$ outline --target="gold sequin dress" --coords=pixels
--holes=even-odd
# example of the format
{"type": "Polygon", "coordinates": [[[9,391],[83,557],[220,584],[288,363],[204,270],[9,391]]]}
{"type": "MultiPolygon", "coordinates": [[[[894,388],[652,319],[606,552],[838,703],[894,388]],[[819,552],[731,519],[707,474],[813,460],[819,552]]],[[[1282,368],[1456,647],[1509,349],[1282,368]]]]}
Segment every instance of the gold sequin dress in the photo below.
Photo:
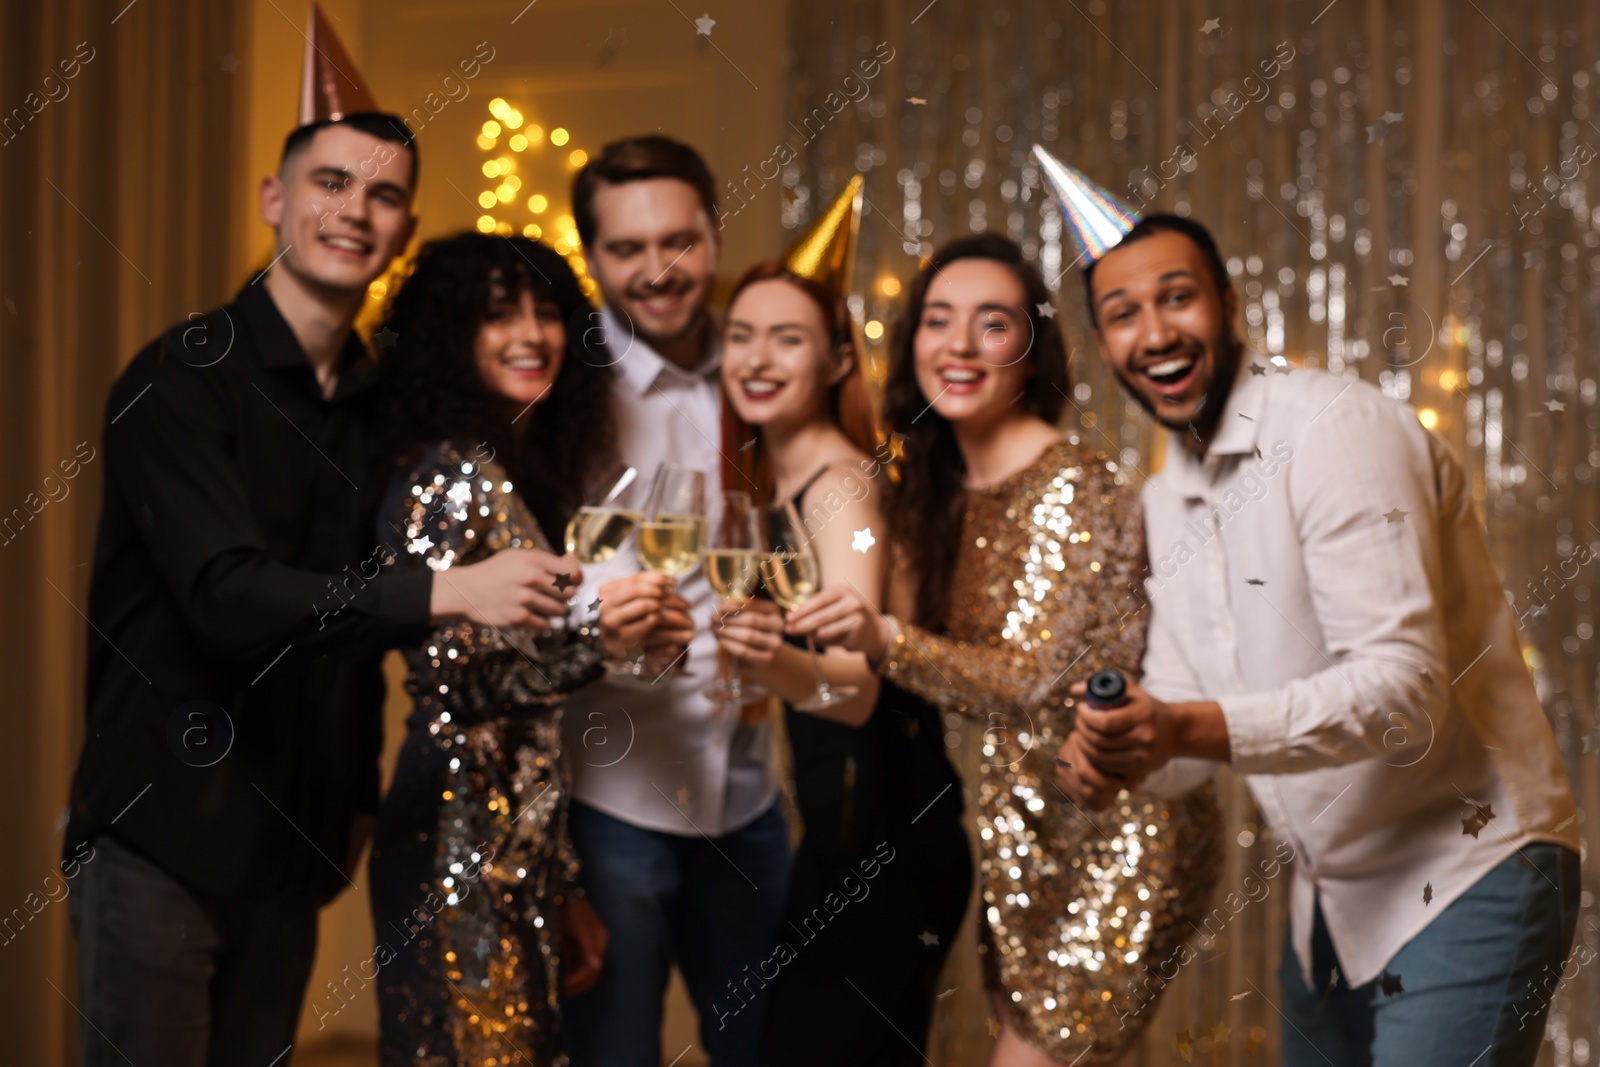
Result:
{"type": "MultiPolygon", "coordinates": [[[[414,707],[393,781],[380,813],[370,868],[377,950],[374,956],[380,1007],[380,1051],[383,1064],[437,1067],[562,1064],[558,1014],[559,928],[562,906],[579,870],[566,827],[567,777],[561,764],[560,729],[565,693],[602,673],[599,643],[583,628],[535,638],[527,630],[483,628],[465,620],[436,630],[420,648],[404,650],[414,707]]],[[[479,453],[467,454],[445,443],[391,487],[377,535],[393,546],[394,566],[429,567],[438,572],[480,561],[502,548],[550,548],[501,465],[479,453]]]]}
{"type": "Polygon", "coordinates": [[[885,660],[882,672],[902,687],[986,724],[978,796],[983,961],[989,985],[1000,992],[1013,1027],[1028,1041],[1062,1063],[1109,1064],[1126,1050],[1150,1016],[1151,969],[1170,961],[1202,911],[1219,872],[1220,813],[1210,784],[1174,800],[1123,791],[1105,812],[1089,813],[1072,802],[1053,781],[1054,755],[1073,725],[1067,689],[1097,670],[1114,666],[1136,681],[1147,625],[1138,591],[1146,559],[1137,500],[1104,459],[1064,439],[1050,446],[1029,466],[991,487],[968,493],[944,633],[904,625],[885,660]]]}

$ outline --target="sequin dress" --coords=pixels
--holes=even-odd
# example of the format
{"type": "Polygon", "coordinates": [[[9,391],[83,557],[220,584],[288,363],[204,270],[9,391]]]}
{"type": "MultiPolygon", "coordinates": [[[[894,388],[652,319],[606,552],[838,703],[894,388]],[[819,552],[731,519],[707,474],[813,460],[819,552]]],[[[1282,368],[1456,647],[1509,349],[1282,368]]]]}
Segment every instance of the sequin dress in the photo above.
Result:
{"type": "Polygon", "coordinates": [[[968,493],[944,633],[904,625],[883,663],[883,675],[905,688],[986,724],[978,794],[983,962],[990,987],[1000,990],[1013,1027],[1026,1040],[1059,1061],[1084,1067],[1111,1062],[1127,1049],[1149,1017],[1150,967],[1169,962],[1203,909],[1219,872],[1220,813],[1210,784],[1174,800],[1123,791],[1105,812],[1089,813],[1075,805],[1053,781],[1054,755],[1071,728],[1073,711],[1064,704],[1069,686],[1101,668],[1115,667],[1134,679],[1143,653],[1145,619],[1137,593],[1146,558],[1136,497],[1120,484],[1105,460],[1064,439],[1048,447],[1032,464],[992,487],[968,493]]]}
{"type": "MultiPolygon", "coordinates": [[[[560,720],[566,692],[601,674],[600,646],[585,629],[535,639],[525,630],[483,628],[464,620],[436,630],[421,647],[404,651],[414,706],[394,777],[379,816],[370,867],[383,1064],[440,1067],[566,1063],[559,1041],[559,914],[579,868],[566,828],[567,780],[560,758],[560,720]]],[[[448,570],[510,547],[550,549],[540,529],[496,461],[441,443],[417,468],[391,485],[377,535],[395,547],[396,566],[448,570]]]]}

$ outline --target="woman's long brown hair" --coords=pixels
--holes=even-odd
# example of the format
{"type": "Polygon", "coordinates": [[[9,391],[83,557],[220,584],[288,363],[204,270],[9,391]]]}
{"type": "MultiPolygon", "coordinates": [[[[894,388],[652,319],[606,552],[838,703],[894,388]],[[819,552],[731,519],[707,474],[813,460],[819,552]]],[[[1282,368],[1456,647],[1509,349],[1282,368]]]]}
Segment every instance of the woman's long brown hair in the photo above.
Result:
{"type": "Polygon", "coordinates": [[[888,522],[891,541],[917,587],[913,623],[932,630],[943,630],[949,605],[951,575],[959,548],[965,501],[965,464],[950,423],[935,412],[916,381],[915,342],[929,286],[940,271],[961,259],[985,259],[1007,267],[1024,289],[1024,310],[1033,331],[1028,357],[1034,368],[1017,403],[1023,409],[1053,424],[1058,420],[1069,389],[1065,349],[1056,321],[1038,310],[1052,303],[1052,295],[1036,268],[1025,260],[1018,244],[998,234],[985,233],[956,239],[938,249],[908,288],[905,309],[898,319],[891,340],[884,415],[885,428],[902,438],[903,453],[889,497],[888,522]]]}
{"type": "MultiPolygon", "coordinates": [[[[809,279],[793,274],[779,262],[763,262],[750,267],[733,286],[727,305],[730,310],[743,290],[758,282],[778,278],[794,286],[811,299],[824,321],[829,353],[844,349],[849,366],[846,375],[828,389],[828,417],[856,447],[871,456],[878,444],[876,422],[861,367],[849,310],[843,298],[809,279]]],[[[722,482],[724,490],[748,489],[756,506],[765,507],[774,503],[775,478],[760,430],[740,418],[724,391],[722,407],[722,482]]]]}

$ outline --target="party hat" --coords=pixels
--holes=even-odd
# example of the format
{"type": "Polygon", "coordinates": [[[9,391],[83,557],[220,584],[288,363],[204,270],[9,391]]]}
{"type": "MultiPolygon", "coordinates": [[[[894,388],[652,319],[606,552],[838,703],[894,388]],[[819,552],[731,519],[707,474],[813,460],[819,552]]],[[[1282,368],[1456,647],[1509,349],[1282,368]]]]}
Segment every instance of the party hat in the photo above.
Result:
{"type": "Polygon", "coordinates": [[[302,126],[325,120],[337,120],[353,113],[378,110],[370,92],[319,6],[314,2],[310,5],[304,57],[298,124],[302,126]]]}
{"type": "Polygon", "coordinates": [[[1080,251],[1079,260],[1095,261],[1120,242],[1139,220],[1133,209],[1120,201],[1077,170],[1060,162],[1041,146],[1035,143],[1032,152],[1060,206],[1067,225],[1080,251]]]}
{"type": "Polygon", "coordinates": [[[832,292],[843,295],[848,292],[854,265],[856,239],[862,204],[863,177],[858,174],[852,176],[841,193],[826,210],[817,217],[784,255],[783,264],[790,272],[818,283],[832,292]]]}

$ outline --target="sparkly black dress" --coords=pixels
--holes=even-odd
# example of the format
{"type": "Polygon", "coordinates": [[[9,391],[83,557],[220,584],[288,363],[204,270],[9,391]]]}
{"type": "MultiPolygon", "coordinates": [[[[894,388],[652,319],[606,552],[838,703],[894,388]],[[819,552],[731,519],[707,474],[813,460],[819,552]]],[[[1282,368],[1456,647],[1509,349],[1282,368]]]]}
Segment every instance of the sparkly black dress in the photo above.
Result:
{"type": "MultiPolygon", "coordinates": [[[[414,706],[394,777],[381,809],[370,864],[383,1064],[434,1067],[491,1064],[564,1065],[559,1038],[559,931],[561,908],[579,867],[564,824],[568,790],[560,752],[560,722],[565,693],[601,674],[601,649],[585,631],[536,639],[523,630],[483,628],[465,621],[437,629],[420,648],[405,651],[414,706]]],[[[550,548],[542,532],[493,456],[468,455],[445,443],[435,447],[417,468],[391,485],[377,530],[399,567],[446,568],[474,563],[505,547],[550,548]]]]}
{"type": "MultiPolygon", "coordinates": [[[[847,1063],[921,1066],[941,969],[966,911],[975,873],[963,821],[961,778],[945,753],[945,734],[938,710],[926,701],[886,681],[866,725],[855,728],[785,706],[786,728],[791,750],[794,799],[805,830],[793,860],[780,950],[768,1005],[760,1061],[761,1067],[847,1063]]],[[[795,495],[797,505],[816,475],[795,495]]]]}

